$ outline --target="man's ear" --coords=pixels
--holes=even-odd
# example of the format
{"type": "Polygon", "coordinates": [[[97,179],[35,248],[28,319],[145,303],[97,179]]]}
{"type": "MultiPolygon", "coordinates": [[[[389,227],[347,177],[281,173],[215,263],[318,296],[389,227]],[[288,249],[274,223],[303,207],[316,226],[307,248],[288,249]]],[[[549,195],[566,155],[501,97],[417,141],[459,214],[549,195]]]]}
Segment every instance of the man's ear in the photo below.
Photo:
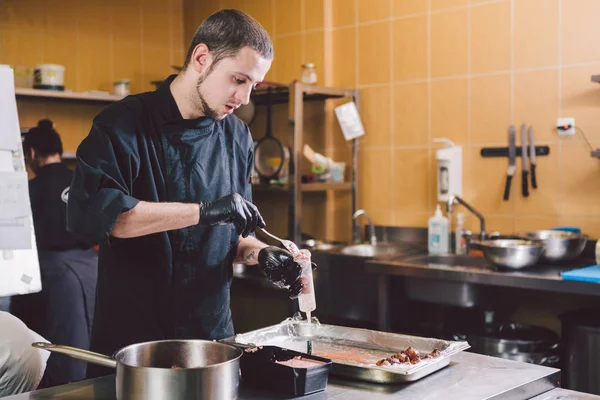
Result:
{"type": "Polygon", "coordinates": [[[206,69],[209,63],[209,56],[210,52],[208,48],[204,43],[199,43],[194,49],[192,53],[190,62],[193,68],[196,72],[201,73],[206,69]]]}

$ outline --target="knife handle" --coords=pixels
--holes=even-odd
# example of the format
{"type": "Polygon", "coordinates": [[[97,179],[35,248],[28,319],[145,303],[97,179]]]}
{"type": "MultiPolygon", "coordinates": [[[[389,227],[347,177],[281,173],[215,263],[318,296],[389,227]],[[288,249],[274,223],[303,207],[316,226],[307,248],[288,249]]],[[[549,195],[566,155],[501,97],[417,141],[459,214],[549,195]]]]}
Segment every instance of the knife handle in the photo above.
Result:
{"type": "Polygon", "coordinates": [[[531,174],[532,188],[537,189],[537,183],[535,169],[536,171],[536,166],[535,164],[531,164],[530,169],[531,167],[531,174]]]}
{"type": "Polygon", "coordinates": [[[504,201],[508,201],[509,199],[510,193],[510,189],[513,176],[511,175],[507,175],[503,199],[504,201]]]}
{"type": "Polygon", "coordinates": [[[529,196],[528,183],[528,171],[522,171],[522,193],[524,197],[528,197],[529,196]]]}

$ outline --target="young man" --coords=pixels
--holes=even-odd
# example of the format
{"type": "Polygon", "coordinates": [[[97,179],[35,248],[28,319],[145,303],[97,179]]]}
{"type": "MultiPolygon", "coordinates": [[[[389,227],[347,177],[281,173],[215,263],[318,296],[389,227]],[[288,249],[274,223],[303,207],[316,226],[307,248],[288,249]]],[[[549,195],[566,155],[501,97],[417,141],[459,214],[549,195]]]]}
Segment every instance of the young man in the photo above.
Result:
{"type": "MultiPolygon", "coordinates": [[[[273,58],[272,41],[258,22],[240,11],[223,9],[207,18],[196,31],[182,73],[171,76],[154,92],[131,96],[110,106],[95,118],[90,134],[82,143],[77,152],[78,164],[71,188],[68,207],[68,226],[71,231],[89,239],[100,241],[99,275],[96,312],[92,336],[91,350],[107,354],[132,343],[173,338],[219,339],[233,335],[229,293],[232,276],[232,263],[236,260],[260,265],[271,280],[282,287],[289,288],[290,297],[296,297],[302,289],[299,266],[287,251],[261,243],[251,235],[257,226],[264,227],[264,221],[252,201],[250,180],[253,166],[253,143],[248,127],[232,113],[238,106],[248,103],[251,90],[265,77],[273,58]]],[[[88,365],[88,376],[92,377],[113,371],[88,365]]]]}
{"type": "MultiPolygon", "coordinates": [[[[67,345],[85,349],[89,348],[93,316],[96,287],[98,258],[91,243],[76,236],[66,230],[67,200],[73,173],[61,160],[63,149],[60,137],[49,120],[42,120],[24,135],[23,146],[26,164],[36,174],[29,184],[30,199],[40,266],[42,291],[38,293],[12,297],[11,311],[33,330],[39,333],[53,343],[67,345]]],[[[57,354],[50,356],[41,387],[60,385],[85,378],[86,363],[64,355],[57,354]]]]}

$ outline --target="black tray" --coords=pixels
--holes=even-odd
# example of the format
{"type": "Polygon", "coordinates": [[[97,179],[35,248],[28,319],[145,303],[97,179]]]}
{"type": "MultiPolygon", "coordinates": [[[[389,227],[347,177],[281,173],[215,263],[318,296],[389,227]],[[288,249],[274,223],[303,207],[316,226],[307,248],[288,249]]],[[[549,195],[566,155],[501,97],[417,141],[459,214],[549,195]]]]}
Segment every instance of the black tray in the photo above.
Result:
{"type": "Polygon", "coordinates": [[[300,396],[322,391],[326,388],[330,369],[332,363],[330,359],[315,356],[274,346],[260,346],[259,348],[245,351],[241,361],[241,369],[243,385],[258,389],[283,393],[294,396],[300,396]],[[296,368],[274,362],[276,361],[286,361],[298,356],[304,359],[322,362],[322,364],[313,366],[309,368],[296,368]]]}

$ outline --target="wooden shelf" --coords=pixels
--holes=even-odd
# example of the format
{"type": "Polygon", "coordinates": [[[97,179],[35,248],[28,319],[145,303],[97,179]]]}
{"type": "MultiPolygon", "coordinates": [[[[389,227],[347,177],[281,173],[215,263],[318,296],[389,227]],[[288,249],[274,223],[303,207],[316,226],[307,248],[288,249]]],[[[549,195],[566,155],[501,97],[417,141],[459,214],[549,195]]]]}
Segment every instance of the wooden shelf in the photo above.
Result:
{"type": "MultiPolygon", "coordinates": [[[[352,184],[349,182],[344,182],[340,183],[305,183],[301,185],[301,192],[316,192],[330,190],[351,190],[352,184]]],[[[274,185],[264,184],[254,184],[253,189],[257,191],[285,192],[290,190],[289,185],[280,185],[272,184],[274,185]]]]}
{"type": "Polygon", "coordinates": [[[70,100],[94,102],[98,102],[111,103],[122,99],[122,97],[108,94],[95,93],[62,91],[48,90],[24,88],[15,88],[15,93],[17,98],[22,97],[33,97],[51,99],[70,100]]]}
{"type": "Polygon", "coordinates": [[[600,83],[600,75],[593,75],[591,79],[593,83],[594,82],[600,83]]]}
{"type": "MultiPolygon", "coordinates": [[[[352,91],[348,89],[323,87],[311,85],[304,85],[304,101],[313,101],[330,99],[335,98],[352,97],[352,91]]],[[[290,91],[288,86],[280,86],[276,87],[272,87],[272,104],[283,104],[289,102],[289,95],[290,91]]],[[[251,95],[252,101],[257,105],[263,105],[267,104],[267,88],[263,89],[256,89],[251,95]]]]}

